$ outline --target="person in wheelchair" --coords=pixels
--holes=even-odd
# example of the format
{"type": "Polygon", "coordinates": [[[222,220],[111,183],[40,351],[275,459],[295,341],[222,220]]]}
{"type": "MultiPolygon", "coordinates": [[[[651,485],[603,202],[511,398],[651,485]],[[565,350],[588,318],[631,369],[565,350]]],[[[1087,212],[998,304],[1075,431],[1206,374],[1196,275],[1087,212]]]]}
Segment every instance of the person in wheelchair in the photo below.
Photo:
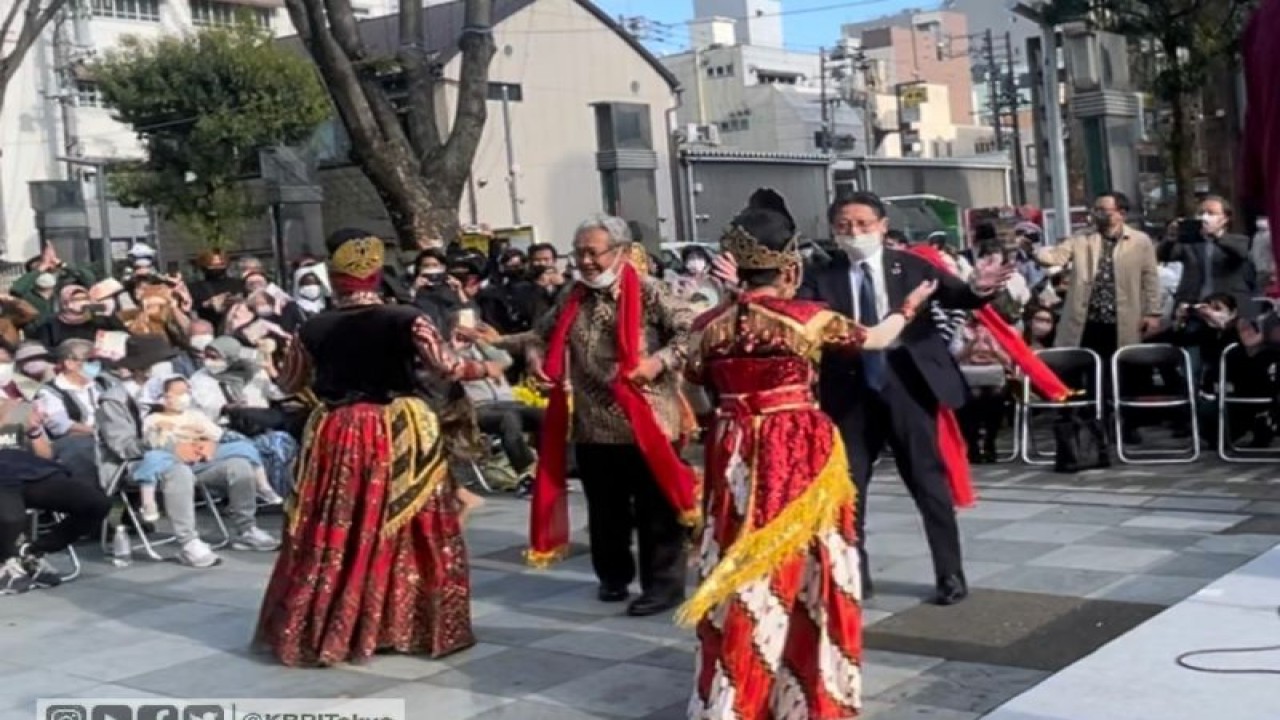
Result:
{"type": "Polygon", "coordinates": [[[80,538],[97,530],[110,509],[110,502],[91,475],[75,474],[67,467],[54,461],[54,449],[44,429],[45,419],[37,406],[21,398],[9,396],[0,400],[0,595],[22,593],[32,589],[52,587],[61,583],[61,577],[44,559],[46,554],[60,552],[80,538]],[[43,527],[32,537],[29,533],[33,526],[27,511],[59,513],[61,517],[50,527],[43,527]]]}

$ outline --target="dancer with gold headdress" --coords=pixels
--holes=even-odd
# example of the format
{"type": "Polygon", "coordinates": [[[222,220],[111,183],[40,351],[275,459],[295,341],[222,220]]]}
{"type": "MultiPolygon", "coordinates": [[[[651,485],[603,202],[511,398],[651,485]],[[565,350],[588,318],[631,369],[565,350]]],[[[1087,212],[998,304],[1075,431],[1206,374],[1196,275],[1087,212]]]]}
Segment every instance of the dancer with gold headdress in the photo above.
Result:
{"type": "Polygon", "coordinates": [[[501,375],[498,365],[460,360],[422,311],[413,306],[382,306],[378,293],[384,260],[383,242],[359,230],[342,230],[329,239],[331,281],[338,296],[338,309],[308,319],[291,345],[281,383],[287,393],[309,386],[321,403],[308,422],[282,549],[264,598],[256,639],[286,665],[325,665],[367,659],[380,649],[440,657],[472,645],[468,567],[459,518],[462,503],[449,474],[438,419],[415,393],[415,361],[448,378],[464,380],[501,375]]]}
{"type": "Polygon", "coordinates": [[[861,671],[860,573],[855,530],[856,495],[841,438],[829,418],[819,409],[812,389],[821,352],[887,348],[935,288],[926,281],[910,293],[902,308],[874,327],[865,328],[817,303],[793,299],[802,275],[795,225],[780,195],[761,189],[723,235],[722,248],[736,258],[743,294],[695,321],[690,347],[689,380],[708,387],[719,403],[706,454],[706,522],[701,545],[701,584],[677,616],[686,624],[696,624],[700,646],[690,720],[832,720],[857,716],[860,705],[861,671]]]}

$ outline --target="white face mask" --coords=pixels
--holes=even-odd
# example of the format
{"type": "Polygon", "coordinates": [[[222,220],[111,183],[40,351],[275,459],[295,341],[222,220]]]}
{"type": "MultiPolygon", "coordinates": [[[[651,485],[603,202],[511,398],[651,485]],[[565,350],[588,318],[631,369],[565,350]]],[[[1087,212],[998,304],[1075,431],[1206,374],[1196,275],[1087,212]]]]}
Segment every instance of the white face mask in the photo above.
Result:
{"type": "Polygon", "coordinates": [[[0,386],[6,386],[10,384],[14,377],[15,368],[14,363],[0,363],[0,386]]]}
{"type": "Polygon", "coordinates": [[[35,283],[36,287],[43,290],[49,290],[55,287],[57,283],[57,277],[51,273],[42,273],[36,277],[35,283]]]}
{"type": "Polygon", "coordinates": [[[306,285],[298,288],[298,293],[301,298],[311,300],[318,300],[322,295],[323,290],[321,286],[317,285],[306,285]]]}
{"type": "Polygon", "coordinates": [[[192,403],[192,399],[190,395],[186,393],[166,399],[169,408],[176,412],[183,412],[189,409],[192,403]]]}
{"type": "Polygon", "coordinates": [[[190,343],[193,349],[203,352],[211,343],[214,339],[213,335],[200,334],[202,335],[195,335],[190,338],[190,343]]]}
{"type": "Polygon", "coordinates": [[[226,372],[229,368],[229,364],[226,360],[214,359],[206,359],[204,362],[204,366],[211,374],[221,374],[226,372]]]}
{"type": "Polygon", "coordinates": [[[1207,232],[1215,232],[1223,226],[1225,219],[1223,216],[1210,213],[1202,213],[1199,217],[1203,230],[1207,232]]]}
{"type": "Polygon", "coordinates": [[[701,258],[692,258],[686,264],[686,269],[692,274],[698,275],[704,272],[707,268],[707,261],[701,258]]]}
{"type": "Polygon", "coordinates": [[[864,233],[852,236],[837,236],[835,239],[838,246],[856,260],[866,259],[882,248],[882,236],[878,233],[864,233]]]}
{"type": "Polygon", "coordinates": [[[580,278],[580,282],[590,288],[597,290],[602,290],[611,287],[617,280],[618,274],[615,268],[611,268],[601,272],[592,279],[580,278]]]}

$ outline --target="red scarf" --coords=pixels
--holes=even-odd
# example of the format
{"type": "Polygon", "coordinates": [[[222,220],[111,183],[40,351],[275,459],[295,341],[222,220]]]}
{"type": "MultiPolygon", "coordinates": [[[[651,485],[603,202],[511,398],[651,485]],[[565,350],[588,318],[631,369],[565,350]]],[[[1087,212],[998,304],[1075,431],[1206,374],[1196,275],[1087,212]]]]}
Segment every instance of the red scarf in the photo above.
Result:
{"type": "MultiPolygon", "coordinates": [[[[565,386],[568,339],[586,290],[580,284],[572,289],[550,336],[544,370],[552,385],[540,441],[540,456],[534,483],[530,521],[530,548],[526,555],[531,565],[546,566],[564,555],[569,541],[568,498],[566,484],[567,449],[570,425],[569,397],[565,386]]],[[[611,388],[613,397],[631,426],[635,441],[660,489],[686,525],[697,521],[696,479],[692,469],[680,460],[640,389],[626,378],[642,360],[643,306],[640,277],[631,263],[621,262],[619,268],[617,310],[617,344],[618,372],[611,388]]]]}
{"type": "MultiPolygon", "coordinates": [[[[1038,394],[1055,402],[1066,399],[1071,393],[1053,371],[1038,358],[1014,328],[1007,323],[993,307],[988,305],[974,311],[974,318],[989,331],[996,342],[1007,354],[1013,364],[1025,374],[1038,394]]],[[[939,406],[938,431],[939,453],[947,472],[953,501],[957,507],[972,507],[977,501],[969,470],[966,443],[953,409],[939,406]]],[[[912,246],[909,251],[946,273],[951,273],[939,250],[930,246],[921,244],[912,246]]]]}

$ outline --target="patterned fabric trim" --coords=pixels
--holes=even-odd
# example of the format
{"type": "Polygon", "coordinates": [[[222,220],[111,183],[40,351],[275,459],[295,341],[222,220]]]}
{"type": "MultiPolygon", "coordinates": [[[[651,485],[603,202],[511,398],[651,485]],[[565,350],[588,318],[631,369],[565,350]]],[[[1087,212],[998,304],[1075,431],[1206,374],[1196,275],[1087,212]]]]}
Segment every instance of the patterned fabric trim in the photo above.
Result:
{"type": "Polygon", "coordinates": [[[384,418],[392,444],[390,496],[385,509],[382,531],[384,538],[393,535],[411,519],[426,503],[448,474],[443,439],[436,416],[418,398],[398,398],[384,409],[384,418]]]}
{"type": "Polygon", "coordinates": [[[767,576],[784,562],[806,552],[814,538],[826,533],[836,526],[842,508],[850,506],[856,501],[856,490],[850,480],[848,463],[843,442],[835,430],[830,453],[820,472],[811,485],[772,520],[760,528],[745,528],[691,597],[677,612],[676,619],[681,626],[691,627],[747,584],[767,576]]]}

